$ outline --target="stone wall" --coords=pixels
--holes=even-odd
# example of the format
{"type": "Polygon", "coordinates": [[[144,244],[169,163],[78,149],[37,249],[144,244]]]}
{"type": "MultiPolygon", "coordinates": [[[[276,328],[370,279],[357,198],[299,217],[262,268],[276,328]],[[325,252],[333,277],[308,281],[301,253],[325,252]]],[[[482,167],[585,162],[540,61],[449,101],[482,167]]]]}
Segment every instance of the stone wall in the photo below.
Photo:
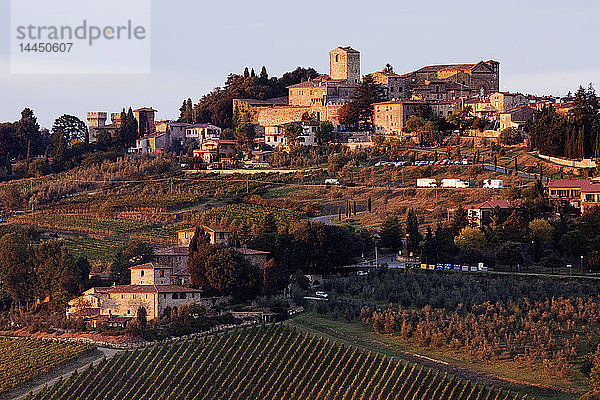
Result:
{"type": "Polygon", "coordinates": [[[281,125],[293,122],[299,121],[302,119],[302,115],[306,112],[310,115],[314,113],[313,107],[305,106],[282,106],[284,107],[263,108],[257,109],[257,115],[256,122],[263,126],[268,126],[281,125]]]}

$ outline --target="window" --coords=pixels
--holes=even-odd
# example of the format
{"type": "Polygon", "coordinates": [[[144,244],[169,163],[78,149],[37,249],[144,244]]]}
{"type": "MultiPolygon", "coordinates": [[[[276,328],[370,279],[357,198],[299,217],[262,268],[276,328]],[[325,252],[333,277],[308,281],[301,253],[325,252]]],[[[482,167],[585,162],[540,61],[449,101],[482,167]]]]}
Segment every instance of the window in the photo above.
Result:
{"type": "Polygon", "coordinates": [[[140,275],[142,278],[144,275],[145,271],[143,270],[141,270],[140,275]]]}
{"type": "Polygon", "coordinates": [[[173,293],[172,295],[172,299],[178,299],[178,297],[177,293],[173,293]]]}
{"type": "Polygon", "coordinates": [[[179,296],[180,299],[186,299],[186,293],[181,293],[179,296]]]}
{"type": "Polygon", "coordinates": [[[335,62],[339,62],[339,55],[336,55],[335,58],[335,62]]]}
{"type": "Polygon", "coordinates": [[[127,312],[128,316],[129,315],[131,314],[131,310],[128,309],[127,312]]]}
{"type": "Polygon", "coordinates": [[[160,270],[159,275],[160,277],[164,277],[164,270],[160,270]]]}

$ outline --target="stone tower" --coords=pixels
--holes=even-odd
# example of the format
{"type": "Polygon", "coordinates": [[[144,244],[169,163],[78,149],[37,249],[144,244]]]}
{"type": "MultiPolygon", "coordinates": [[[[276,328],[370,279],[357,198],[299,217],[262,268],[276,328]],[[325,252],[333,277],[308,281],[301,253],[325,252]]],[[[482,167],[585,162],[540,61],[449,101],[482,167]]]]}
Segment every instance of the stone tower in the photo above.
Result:
{"type": "Polygon", "coordinates": [[[329,74],[331,79],[342,80],[351,83],[359,83],[361,78],[360,69],[360,52],[349,47],[339,47],[329,52],[330,62],[330,72],[329,74]]]}
{"type": "Polygon", "coordinates": [[[94,128],[101,127],[105,126],[107,118],[107,113],[105,112],[87,112],[87,116],[88,126],[94,128]]]}

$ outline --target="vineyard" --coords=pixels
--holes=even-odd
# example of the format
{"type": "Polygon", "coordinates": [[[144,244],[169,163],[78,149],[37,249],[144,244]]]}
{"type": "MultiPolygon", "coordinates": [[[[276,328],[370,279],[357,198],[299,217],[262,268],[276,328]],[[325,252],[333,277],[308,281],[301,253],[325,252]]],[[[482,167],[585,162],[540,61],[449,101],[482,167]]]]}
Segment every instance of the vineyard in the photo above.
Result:
{"type": "Polygon", "coordinates": [[[212,209],[204,212],[204,218],[214,222],[222,223],[222,221],[232,222],[234,221],[239,223],[246,222],[250,225],[259,225],[264,219],[266,214],[270,213],[274,216],[278,226],[288,228],[302,218],[302,213],[295,211],[277,207],[245,203],[232,204],[212,209]]]}
{"type": "Polygon", "coordinates": [[[91,345],[85,344],[80,342],[76,343],[70,343],[55,341],[47,341],[35,339],[0,339],[0,394],[18,385],[47,372],[56,367],[72,360],[94,349],[91,345]]]}
{"type": "Polygon", "coordinates": [[[26,399],[157,399],[388,399],[445,399],[449,400],[470,399],[523,399],[527,397],[486,387],[415,364],[402,362],[351,347],[337,344],[326,339],[279,326],[266,328],[254,328],[208,338],[183,341],[170,345],[159,345],[114,356],[41,390],[35,394],[30,394],[26,399]]]}
{"type": "Polygon", "coordinates": [[[106,264],[112,262],[116,253],[123,242],[118,240],[101,239],[85,236],[78,236],[65,239],[65,243],[71,254],[76,257],[85,257],[92,263],[96,261],[106,264]]]}

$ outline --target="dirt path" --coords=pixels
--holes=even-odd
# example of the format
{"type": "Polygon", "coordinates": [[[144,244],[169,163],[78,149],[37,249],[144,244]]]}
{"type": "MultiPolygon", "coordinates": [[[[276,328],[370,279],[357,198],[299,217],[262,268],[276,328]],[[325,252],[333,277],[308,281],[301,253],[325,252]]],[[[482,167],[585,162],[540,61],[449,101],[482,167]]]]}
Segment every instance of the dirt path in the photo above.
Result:
{"type": "Polygon", "coordinates": [[[314,333],[355,346],[364,348],[368,350],[390,355],[405,361],[415,362],[459,377],[464,378],[490,386],[501,387],[534,397],[539,400],[544,399],[558,399],[562,400],[573,399],[578,399],[580,394],[575,391],[559,387],[516,380],[476,371],[465,368],[420,354],[404,351],[382,341],[360,337],[336,330],[332,328],[321,326],[308,326],[291,319],[286,324],[314,334],[314,333]]]}
{"type": "Polygon", "coordinates": [[[95,365],[99,363],[103,357],[109,358],[124,350],[120,350],[109,348],[98,348],[97,350],[80,357],[74,361],[31,380],[10,390],[6,393],[0,394],[0,400],[16,399],[20,399],[26,396],[31,392],[36,392],[42,389],[46,385],[50,386],[56,382],[62,377],[63,379],[67,378],[72,374],[74,370],[81,370],[85,368],[91,363],[95,365]]]}

